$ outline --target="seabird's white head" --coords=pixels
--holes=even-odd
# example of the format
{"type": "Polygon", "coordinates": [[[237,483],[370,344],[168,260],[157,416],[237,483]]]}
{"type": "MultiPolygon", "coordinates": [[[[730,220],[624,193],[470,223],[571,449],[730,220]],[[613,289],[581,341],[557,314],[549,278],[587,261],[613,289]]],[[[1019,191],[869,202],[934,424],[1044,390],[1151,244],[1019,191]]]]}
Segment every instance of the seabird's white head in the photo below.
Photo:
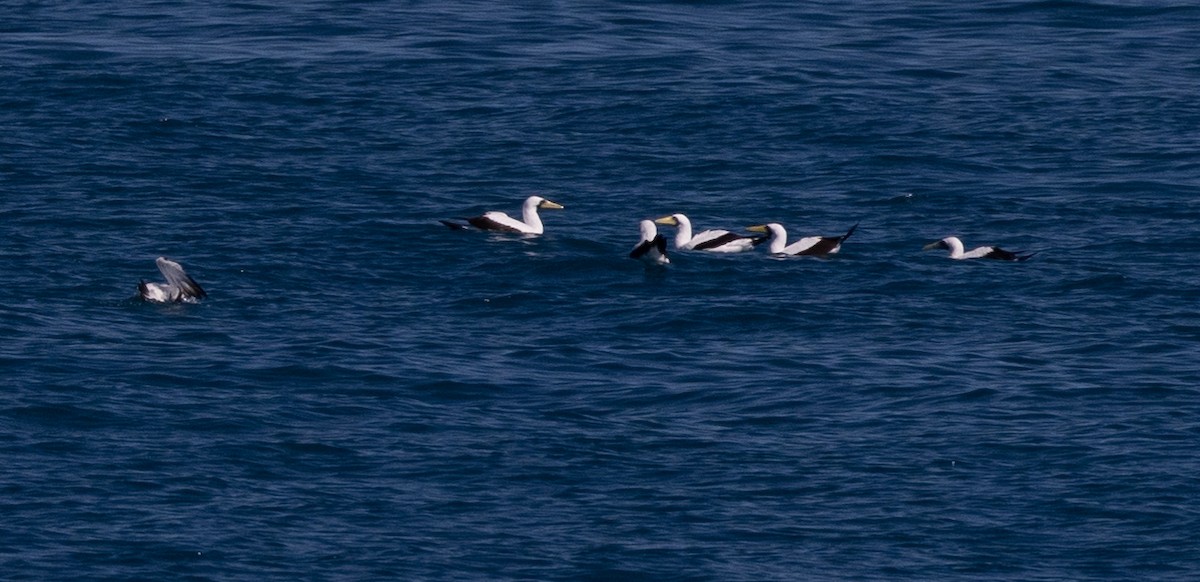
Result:
{"type": "Polygon", "coordinates": [[[526,232],[530,234],[542,234],[544,230],[543,224],[538,213],[538,209],[562,209],[564,206],[540,196],[532,195],[527,198],[523,204],[522,211],[522,218],[524,223],[530,227],[526,232]]]}
{"type": "Polygon", "coordinates": [[[684,214],[677,213],[659,218],[653,222],[659,225],[672,226],[677,229],[674,241],[675,247],[679,249],[687,248],[693,237],[692,230],[692,226],[689,219],[684,214]]]}
{"type": "Polygon", "coordinates": [[[640,242],[644,242],[651,241],[658,236],[657,228],[654,222],[650,220],[641,220],[639,224],[640,234],[640,242]]]}
{"type": "Polygon", "coordinates": [[[657,232],[657,228],[651,220],[643,220],[639,222],[640,234],[640,240],[631,252],[629,257],[643,260],[649,264],[664,265],[671,262],[668,257],[665,238],[657,232]]]}
{"type": "Polygon", "coordinates": [[[941,249],[950,250],[950,259],[959,259],[963,258],[964,252],[964,246],[961,240],[954,236],[949,236],[940,240],[928,244],[923,247],[923,250],[934,250],[941,249]]]}
{"type": "Polygon", "coordinates": [[[786,246],[787,240],[787,234],[785,229],[780,223],[766,223],[768,224],[750,226],[746,229],[753,232],[768,233],[769,242],[768,251],[773,254],[778,254],[783,252],[786,246]]]}

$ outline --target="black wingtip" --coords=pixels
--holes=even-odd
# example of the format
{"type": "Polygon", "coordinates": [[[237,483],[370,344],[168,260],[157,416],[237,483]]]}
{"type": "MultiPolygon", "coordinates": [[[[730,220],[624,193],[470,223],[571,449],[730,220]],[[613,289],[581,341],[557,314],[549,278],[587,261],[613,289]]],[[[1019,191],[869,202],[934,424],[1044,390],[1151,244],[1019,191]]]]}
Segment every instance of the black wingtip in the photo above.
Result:
{"type": "Polygon", "coordinates": [[[208,296],[207,292],[192,278],[188,277],[189,288],[188,290],[189,294],[198,299],[202,299],[208,296]]]}
{"type": "Polygon", "coordinates": [[[439,220],[439,222],[452,230],[466,230],[470,229],[466,225],[445,220],[439,220]]]}
{"type": "Polygon", "coordinates": [[[861,222],[856,222],[856,224],[851,227],[845,234],[841,236],[841,241],[843,242],[851,236],[856,230],[861,222]]]}

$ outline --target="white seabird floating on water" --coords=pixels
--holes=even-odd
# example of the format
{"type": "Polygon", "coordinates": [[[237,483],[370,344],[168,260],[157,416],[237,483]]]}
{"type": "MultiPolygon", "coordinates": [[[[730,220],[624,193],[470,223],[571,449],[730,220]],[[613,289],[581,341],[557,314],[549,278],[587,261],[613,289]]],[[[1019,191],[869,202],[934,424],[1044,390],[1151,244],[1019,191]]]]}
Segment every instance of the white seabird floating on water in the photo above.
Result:
{"type": "Polygon", "coordinates": [[[140,297],[145,301],[161,303],[195,303],[208,295],[199,284],[183,270],[180,264],[159,256],[156,260],[156,265],[166,280],[166,283],[149,283],[143,280],[139,281],[138,289],[140,297]]]}
{"type": "Polygon", "coordinates": [[[701,231],[693,236],[690,220],[683,214],[678,213],[656,219],[655,224],[677,227],[677,231],[674,240],[675,249],[730,253],[745,252],[753,249],[757,244],[766,239],[736,234],[726,230],[716,229],[701,231]]]}
{"type": "Polygon", "coordinates": [[[1022,254],[1005,250],[995,246],[982,246],[964,253],[964,246],[961,240],[953,235],[923,246],[923,250],[945,249],[950,251],[949,258],[957,260],[985,258],[989,259],[1011,261],[1026,261],[1037,253],[1022,254]]]}
{"type": "Polygon", "coordinates": [[[657,232],[657,228],[651,220],[641,220],[640,225],[640,241],[629,254],[630,258],[639,259],[649,264],[663,265],[671,263],[667,251],[667,246],[665,237],[657,232]]]}
{"type": "Polygon", "coordinates": [[[780,223],[767,223],[767,224],[751,226],[746,230],[768,233],[769,241],[769,252],[773,254],[779,254],[799,256],[816,256],[821,257],[837,253],[840,249],[843,242],[854,233],[859,224],[851,227],[845,234],[838,236],[812,236],[804,237],[790,245],[787,244],[787,234],[785,229],[780,223]]]}
{"type": "MultiPolygon", "coordinates": [[[[479,216],[463,219],[470,225],[481,230],[530,234],[543,234],[544,230],[543,224],[538,213],[538,209],[563,209],[562,205],[536,195],[527,197],[522,206],[522,220],[517,220],[502,212],[490,211],[479,216]]],[[[441,219],[441,223],[455,230],[465,230],[469,226],[462,224],[441,219]]]]}

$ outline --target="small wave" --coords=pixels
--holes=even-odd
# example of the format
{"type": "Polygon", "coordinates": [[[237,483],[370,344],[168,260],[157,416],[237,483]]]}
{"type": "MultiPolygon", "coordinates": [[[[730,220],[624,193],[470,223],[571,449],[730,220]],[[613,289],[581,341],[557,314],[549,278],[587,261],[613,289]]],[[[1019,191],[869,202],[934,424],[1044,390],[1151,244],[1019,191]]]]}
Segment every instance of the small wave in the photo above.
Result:
{"type": "Polygon", "coordinates": [[[3,411],[5,415],[17,420],[58,428],[94,429],[99,428],[127,426],[131,424],[132,420],[121,415],[98,409],[68,404],[46,404],[10,408],[3,411]]]}

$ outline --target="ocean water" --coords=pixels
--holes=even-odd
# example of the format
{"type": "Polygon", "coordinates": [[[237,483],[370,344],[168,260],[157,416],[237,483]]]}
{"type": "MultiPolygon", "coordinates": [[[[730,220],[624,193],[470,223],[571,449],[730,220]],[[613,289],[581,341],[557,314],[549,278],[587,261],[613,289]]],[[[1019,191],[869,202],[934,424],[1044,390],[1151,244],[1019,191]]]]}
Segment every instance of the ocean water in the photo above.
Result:
{"type": "Polygon", "coordinates": [[[666,2],[181,1],[6,3],[0,35],[0,572],[2,580],[1183,580],[1200,578],[1200,280],[1195,259],[1200,248],[1200,7],[1172,1],[666,2]],[[855,233],[830,260],[676,252],[665,270],[629,260],[639,220],[682,211],[702,230],[781,221],[794,235],[855,233]],[[512,213],[533,192],[560,202],[539,238],[451,231],[437,221],[495,209],[512,213]],[[158,280],[156,256],[177,259],[210,293],[199,305],[152,305],[135,299],[138,280],[158,280]],[[947,235],[1039,254],[1026,263],[955,261],[921,246],[947,235]]]}

